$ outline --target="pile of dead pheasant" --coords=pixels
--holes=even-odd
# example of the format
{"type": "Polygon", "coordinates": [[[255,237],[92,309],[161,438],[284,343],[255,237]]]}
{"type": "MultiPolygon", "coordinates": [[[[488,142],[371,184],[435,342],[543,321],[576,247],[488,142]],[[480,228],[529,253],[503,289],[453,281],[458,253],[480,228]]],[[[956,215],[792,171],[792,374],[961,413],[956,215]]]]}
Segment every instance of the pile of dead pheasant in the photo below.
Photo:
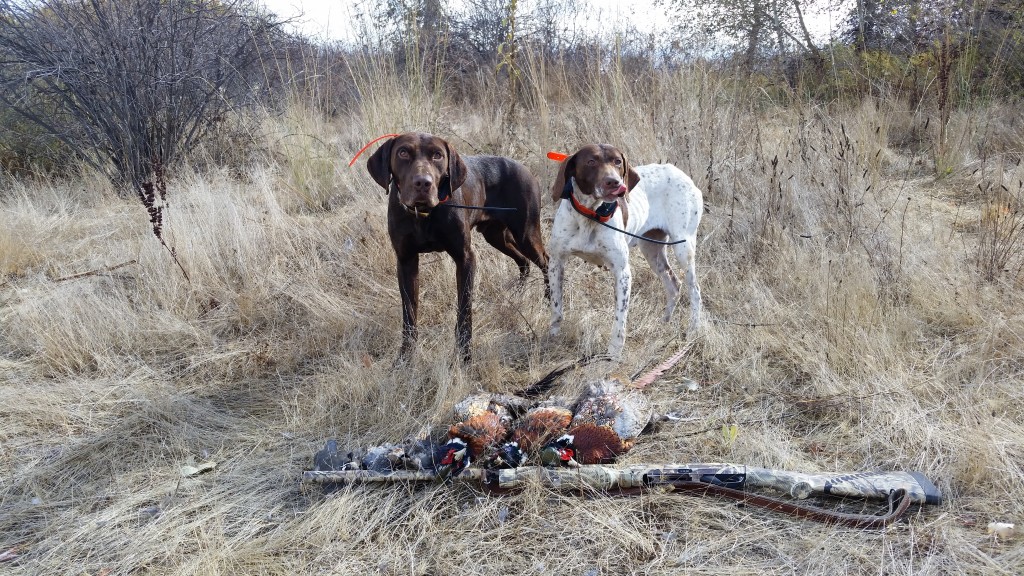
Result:
{"type": "MultiPolygon", "coordinates": [[[[610,463],[630,449],[642,432],[656,420],[652,406],[641,390],[682,357],[681,351],[634,382],[616,376],[590,383],[578,398],[553,397],[540,401],[530,400],[535,394],[514,395],[481,393],[469,396],[454,406],[454,422],[442,437],[433,439],[426,435],[396,444],[386,444],[356,451],[345,451],[332,439],[314,458],[314,471],[368,470],[383,473],[398,471],[415,471],[431,473],[442,479],[458,476],[467,466],[476,465],[490,469],[514,468],[526,465],[569,466],[610,463]]],[[[546,376],[547,387],[563,369],[546,376]]]]}

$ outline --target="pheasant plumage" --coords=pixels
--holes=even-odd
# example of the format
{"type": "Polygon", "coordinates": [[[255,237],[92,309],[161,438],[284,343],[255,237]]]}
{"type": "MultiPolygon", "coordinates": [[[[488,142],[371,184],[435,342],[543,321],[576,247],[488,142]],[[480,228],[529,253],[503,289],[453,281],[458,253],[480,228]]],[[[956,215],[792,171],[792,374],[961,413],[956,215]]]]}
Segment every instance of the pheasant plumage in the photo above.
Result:
{"type": "Polygon", "coordinates": [[[502,422],[506,425],[519,414],[525,411],[529,404],[527,400],[516,396],[502,394],[480,393],[468,396],[456,404],[453,408],[455,420],[459,422],[466,421],[474,417],[489,413],[497,414],[502,422]]]}
{"type": "Polygon", "coordinates": [[[405,457],[405,452],[402,447],[389,443],[370,448],[366,452],[360,460],[360,468],[383,473],[391,472],[402,468],[402,462],[405,457]]]}
{"type": "Polygon", "coordinates": [[[622,441],[624,450],[631,448],[636,439],[652,420],[653,409],[649,400],[637,390],[627,389],[620,379],[608,379],[591,385],[578,404],[570,428],[570,434],[576,429],[586,424],[591,424],[612,429],[622,441]]]}
{"type": "Polygon", "coordinates": [[[578,402],[567,433],[552,444],[548,442],[545,463],[552,465],[597,464],[612,462],[618,456],[627,452],[653,417],[653,410],[649,401],[637,390],[629,390],[621,379],[611,378],[591,384],[578,402]],[[572,459],[565,458],[566,451],[571,452],[572,459]]]}
{"type": "Polygon", "coordinates": [[[499,444],[507,436],[507,429],[499,415],[493,412],[485,412],[451,426],[448,432],[449,438],[462,440],[468,445],[471,455],[475,458],[479,458],[489,449],[499,444]]]}
{"type": "Polygon", "coordinates": [[[466,443],[461,438],[452,438],[449,442],[437,448],[434,455],[434,471],[438,479],[443,480],[456,477],[468,466],[471,464],[473,458],[466,443]]]}
{"type": "Polygon", "coordinates": [[[574,458],[580,464],[599,464],[613,462],[616,457],[626,452],[629,448],[612,428],[587,423],[572,428],[566,435],[571,439],[569,445],[574,451],[574,458]]]}
{"type": "Polygon", "coordinates": [[[565,432],[572,420],[573,412],[564,406],[550,405],[552,406],[538,406],[529,410],[516,424],[510,436],[510,440],[517,443],[522,450],[528,453],[538,451],[545,445],[565,432]]]}
{"type": "Polygon", "coordinates": [[[501,469],[516,468],[525,465],[528,459],[526,452],[522,450],[517,442],[511,441],[505,443],[496,449],[492,455],[483,462],[484,467],[490,469],[501,469]]]}

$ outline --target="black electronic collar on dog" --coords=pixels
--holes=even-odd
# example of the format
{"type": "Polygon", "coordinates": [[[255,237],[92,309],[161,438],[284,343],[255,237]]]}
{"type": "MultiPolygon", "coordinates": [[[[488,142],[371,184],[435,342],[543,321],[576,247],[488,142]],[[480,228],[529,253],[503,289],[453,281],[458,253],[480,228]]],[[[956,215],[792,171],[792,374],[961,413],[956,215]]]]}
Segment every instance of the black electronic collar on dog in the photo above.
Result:
{"type": "Polygon", "coordinates": [[[575,197],[574,192],[573,180],[571,177],[563,188],[561,198],[570,200],[571,205],[577,212],[586,217],[592,219],[601,223],[605,223],[613,217],[618,207],[617,201],[603,203],[595,210],[582,205],[575,197]]]}

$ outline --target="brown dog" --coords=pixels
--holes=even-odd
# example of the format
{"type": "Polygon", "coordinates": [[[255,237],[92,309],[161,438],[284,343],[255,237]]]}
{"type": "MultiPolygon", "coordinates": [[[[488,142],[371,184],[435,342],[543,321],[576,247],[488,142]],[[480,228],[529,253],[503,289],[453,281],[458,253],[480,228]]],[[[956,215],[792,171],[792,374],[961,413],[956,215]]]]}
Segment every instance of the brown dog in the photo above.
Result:
{"type": "Polygon", "coordinates": [[[471,243],[471,230],[478,229],[487,242],[514,260],[519,267],[521,281],[526,279],[531,261],[541,269],[548,293],[547,256],[543,246],[540,225],[541,190],[536,180],[523,165],[507,158],[494,156],[461,156],[443,139],[424,133],[406,133],[384,143],[367,161],[367,172],[389,193],[388,230],[397,258],[397,273],[403,308],[403,333],[401,355],[408,354],[417,335],[419,253],[445,251],[454,259],[457,276],[457,344],[464,360],[469,361],[472,330],[472,295],[476,265],[471,243]],[[504,210],[470,209],[481,207],[504,208],[504,210]]]}

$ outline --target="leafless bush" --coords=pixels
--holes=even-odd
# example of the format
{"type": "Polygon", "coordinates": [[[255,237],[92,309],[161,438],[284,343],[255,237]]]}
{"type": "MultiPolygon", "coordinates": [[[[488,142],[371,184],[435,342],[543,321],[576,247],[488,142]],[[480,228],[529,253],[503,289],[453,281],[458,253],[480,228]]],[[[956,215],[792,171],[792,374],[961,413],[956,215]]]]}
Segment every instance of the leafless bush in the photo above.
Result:
{"type": "Polygon", "coordinates": [[[188,150],[230,111],[246,104],[261,86],[260,59],[275,23],[254,11],[246,0],[134,0],[122,2],[95,0],[43,0],[35,2],[0,0],[0,20],[5,21],[0,37],[0,99],[20,115],[58,138],[83,160],[132,190],[149,210],[154,233],[161,241],[161,217],[164,195],[152,192],[167,185],[158,178],[183,150],[188,150]]]}
{"type": "Polygon", "coordinates": [[[1021,252],[1024,247],[1024,184],[1019,179],[1013,189],[1002,183],[987,182],[977,185],[983,196],[980,215],[978,248],[976,256],[979,269],[983,277],[988,281],[992,281],[1004,272],[1017,277],[1024,268],[1024,260],[1021,256],[1021,252]]]}
{"type": "Polygon", "coordinates": [[[0,42],[3,58],[1,98],[17,112],[60,138],[87,162],[102,170],[114,166],[115,174],[137,188],[153,176],[155,165],[169,166],[179,152],[192,147],[208,128],[253,96],[261,81],[259,62],[267,35],[274,30],[274,23],[251,11],[246,1],[224,2],[210,0],[136,0],[121,2],[45,0],[31,3],[0,0],[0,16],[6,21],[0,42]]]}

